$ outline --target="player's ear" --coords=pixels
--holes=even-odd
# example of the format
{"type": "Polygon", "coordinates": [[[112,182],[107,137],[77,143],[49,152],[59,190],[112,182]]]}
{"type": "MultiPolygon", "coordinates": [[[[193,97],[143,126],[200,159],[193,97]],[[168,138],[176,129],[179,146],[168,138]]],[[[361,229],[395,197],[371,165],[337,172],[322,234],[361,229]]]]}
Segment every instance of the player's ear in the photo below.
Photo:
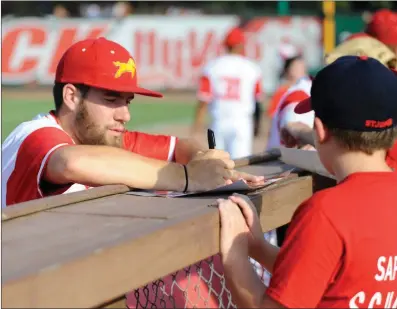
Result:
{"type": "Polygon", "coordinates": [[[320,144],[326,142],[329,138],[329,133],[328,129],[324,126],[323,122],[317,117],[315,117],[314,122],[314,130],[317,137],[317,140],[320,144]]]}
{"type": "Polygon", "coordinates": [[[63,93],[62,91],[63,99],[63,104],[70,110],[74,111],[77,107],[81,100],[81,95],[79,90],[72,84],[67,83],[63,88],[63,93]]]}

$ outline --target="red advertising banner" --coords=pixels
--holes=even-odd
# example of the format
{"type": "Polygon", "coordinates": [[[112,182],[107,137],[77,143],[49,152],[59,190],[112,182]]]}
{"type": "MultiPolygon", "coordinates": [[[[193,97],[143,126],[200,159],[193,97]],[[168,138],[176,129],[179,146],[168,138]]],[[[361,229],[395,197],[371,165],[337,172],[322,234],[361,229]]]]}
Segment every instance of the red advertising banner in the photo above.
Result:
{"type": "MultiPolygon", "coordinates": [[[[239,22],[236,16],[149,16],[135,16],[121,21],[107,20],[69,19],[58,20],[54,19],[29,18],[11,19],[3,22],[2,35],[2,76],[4,85],[21,85],[32,82],[50,86],[53,82],[57,63],[65,50],[76,41],[83,39],[104,36],[121,44],[131,52],[137,64],[140,83],[145,86],[155,88],[195,88],[197,79],[201,69],[207,62],[223,52],[222,44],[225,33],[239,22]]],[[[268,91],[273,90],[278,81],[278,75],[282,65],[281,46],[287,43],[294,46],[303,53],[309,67],[319,67],[322,61],[321,22],[313,17],[270,17],[251,20],[246,27],[248,38],[246,54],[262,66],[264,88],[268,91]]]]}

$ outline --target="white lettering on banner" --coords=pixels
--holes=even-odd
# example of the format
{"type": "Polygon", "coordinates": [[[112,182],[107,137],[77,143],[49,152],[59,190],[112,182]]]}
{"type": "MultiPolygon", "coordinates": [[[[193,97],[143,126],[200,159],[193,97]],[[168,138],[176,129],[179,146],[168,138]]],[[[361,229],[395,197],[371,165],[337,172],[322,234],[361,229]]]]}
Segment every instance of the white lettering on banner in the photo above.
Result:
{"type": "MultiPolygon", "coordinates": [[[[222,42],[227,31],[238,24],[238,18],[233,16],[148,16],[133,16],[117,23],[112,20],[91,21],[87,19],[73,19],[51,20],[35,18],[25,18],[8,20],[3,24],[2,48],[3,52],[2,69],[4,84],[22,84],[36,80],[41,84],[52,84],[56,66],[63,52],[75,41],[89,37],[105,36],[121,44],[129,50],[137,62],[139,82],[144,86],[155,88],[196,88],[198,76],[204,64],[222,52],[222,42]]],[[[246,54],[259,63],[262,69],[264,87],[267,92],[275,90],[282,62],[279,53],[279,46],[284,42],[289,42],[301,49],[310,68],[321,66],[322,59],[321,34],[321,24],[318,19],[309,17],[256,18],[247,24],[248,36],[246,54]]]]}
{"type": "Polygon", "coordinates": [[[109,22],[89,22],[85,20],[76,21],[72,19],[61,22],[57,20],[32,18],[10,20],[4,23],[2,38],[2,76],[4,84],[23,84],[35,81],[37,80],[40,84],[53,84],[56,66],[65,50],[72,44],[77,41],[82,39],[96,37],[105,34],[110,25],[109,22]]]}
{"type": "MultiPolygon", "coordinates": [[[[395,291],[390,291],[385,296],[385,293],[377,292],[372,295],[367,295],[365,291],[361,291],[355,294],[351,299],[349,303],[349,308],[363,308],[363,305],[368,304],[367,308],[374,308],[375,305],[381,308],[397,308],[397,290],[395,291]]],[[[391,256],[387,257],[383,256],[378,257],[377,267],[379,272],[374,277],[375,280],[379,282],[384,281],[396,281],[397,267],[397,256],[391,256]]],[[[397,287],[397,284],[393,285],[397,287]]]]}
{"type": "Polygon", "coordinates": [[[213,16],[184,17],[176,16],[171,18],[167,16],[142,17],[126,19],[123,25],[124,33],[113,31],[109,37],[126,47],[132,53],[139,68],[138,76],[139,82],[148,87],[187,88],[193,88],[197,86],[198,75],[205,63],[221,53],[221,44],[226,32],[237,24],[237,18],[228,16],[213,16]]]}

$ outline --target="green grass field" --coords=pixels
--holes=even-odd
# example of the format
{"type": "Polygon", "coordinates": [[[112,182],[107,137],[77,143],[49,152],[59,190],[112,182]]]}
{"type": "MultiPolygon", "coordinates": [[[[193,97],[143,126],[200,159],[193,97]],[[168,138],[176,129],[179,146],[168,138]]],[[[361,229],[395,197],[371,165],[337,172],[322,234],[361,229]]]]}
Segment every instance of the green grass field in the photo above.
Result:
{"type": "MultiPolygon", "coordinates": [[[[130,106],[131,120],[127,126],[130,130],[142,128],[147,128],[153,125],[181,123],[188,123],[193,119],[194,111],[194,105],[189,102],[180,102],[174,103],[169,99],[165,99],[152,103],[145,103],[150,101],[136,99],[130,106]]],[[[28,92],[25,98],[16,98],[3,95],[2,104],[2,142],[16,126],[22,122],[27,121],[38,114],[47,112],[53,108],[53,103],[51,99],[29,98],[28,92]]]]}

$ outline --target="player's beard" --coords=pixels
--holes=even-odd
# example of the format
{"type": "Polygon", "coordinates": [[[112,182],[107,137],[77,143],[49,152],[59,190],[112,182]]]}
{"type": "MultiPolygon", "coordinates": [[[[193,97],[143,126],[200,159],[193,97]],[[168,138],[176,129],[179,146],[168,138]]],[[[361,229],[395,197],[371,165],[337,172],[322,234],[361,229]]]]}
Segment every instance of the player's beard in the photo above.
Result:
{"type": "Polygon", "coordinates": [[[116,147],[120,148],[122,144],[122,136],[106,136],[107,128],[96,124],[91,118],[86,107],[86,103],[84,101],[79,104],[75,119],[75,128],[77,137],[80,143],[84,145],[104,145],[116,147]]]}

